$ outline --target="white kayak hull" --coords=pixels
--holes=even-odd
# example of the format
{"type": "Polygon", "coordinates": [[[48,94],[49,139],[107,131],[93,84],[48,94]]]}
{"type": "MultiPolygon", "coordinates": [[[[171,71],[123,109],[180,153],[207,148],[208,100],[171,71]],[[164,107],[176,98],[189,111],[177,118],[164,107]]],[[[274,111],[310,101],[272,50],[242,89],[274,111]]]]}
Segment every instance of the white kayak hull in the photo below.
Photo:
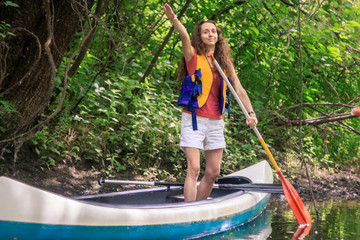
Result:
{"type": "MultiPolygon", "coordinates": [[[[175,239],[190,238],[214,233],[227,230],[250,221],[260,214],[268,202],[270,194],[257,192],[238,191],[213,199],[189,203],[178,203],[135,205],[118,203],[114,205],[110,204],[95,204],[91,202],[62,196],[30,186],[6,177],[0,177],[0,234],[10,239],[54,239],[54,235],[58,239],[175,239]]],[[[259,163],[229,175],[230,176],[243,176],[248,178],[254,183],[273,183],[273,176],[270,166],[265,160],[259,163]]],[[[102,196],[116,198],[118,192],[102,196]]],[[[153,193],[149,193],[149,198],[153,193]]],[[[130,195],[137,192],[133,191],[130,195]]]]}

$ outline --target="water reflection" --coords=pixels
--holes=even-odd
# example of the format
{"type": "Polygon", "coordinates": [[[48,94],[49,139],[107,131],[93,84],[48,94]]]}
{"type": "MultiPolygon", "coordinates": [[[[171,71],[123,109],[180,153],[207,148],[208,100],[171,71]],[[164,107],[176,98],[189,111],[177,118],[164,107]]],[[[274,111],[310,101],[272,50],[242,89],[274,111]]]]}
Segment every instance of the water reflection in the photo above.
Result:
{"type": "MultiPolygon", "coordinates": [[[[319,218],[318,220],[311,204],[306,204],[307,209],[311,209],[311,213],[313,220],[312,228],[308,236],[303,239],[309,240],[333,239],[356,240],[360,239],[360,200],[353,200],[349,201],[329,201],[317,203],[317,207],[319,212],[319,218]]],[[[273,231],[269,239],[290,239],[294,229],[296,228],[297,222],[291,214],[291,210],[283,203],[273,203],[271,205],[271,224],[273,231]]]]}
{"type": "Polygon", "coordinates": [[[354,200],[350,201],[330,201],[317,203],[317,208],[319,212],[319,217],[318,221],[311,203],[305,203],[307,209],[310,210],[313,220],[312,228],[298,228],[298,224],[291,210],[286,201],[278,202],[273,202],[267,206],[263,213],[257,218],[251,222],[229,231],[214,235],[201,238],[210,240],[221,239],[243,240],[254,239],[258,240],[262,239],[277,239],[282,240],[287,239],[298,240],[302,239],[309,240],[323,240],[333,239],[356,240],[360,239],[360,200],[354,200]]]}
{"type": "Polygon", "coordinates": [[[291,239],[292,240],[300,240],[305,239],[306,236],[308,236],[312,227],[311,225],[301,225],[303,226],[299,226],[298,228],[291,239]]]}
{"type": "Polygon", "coordinates": [[[234,240],[235,239],[243,239],[260,240],[267,239],[270,235],[272,231],[271,224],[271,216],[270,209],[268,206],[257,218],[250,222],[233,229],[226,232],[221,233],[201,238],[199,239],[207,240],[230,239],[234,240]]]}
{"type": "MultiPolygon", "coordinates": [[[[267,206],[263,213],[257,217],[257,218],[250,222],[228,231],[214,235],[208,236],[199,239],[208,240],[228,239],[235,240],[235,239],[242,240],[262,240],[266,239],[271,238],[272,232],[271,221],[272,223],[271,216],[272,216],[271,211],[271,207],[267,206]]],[[[311,226],[302,226],[298,228],[295,225],[294,232],[287,232],[294,235],[288,239],[295,240],[299,240],[304,239],[309,233],[311,226]]]]}

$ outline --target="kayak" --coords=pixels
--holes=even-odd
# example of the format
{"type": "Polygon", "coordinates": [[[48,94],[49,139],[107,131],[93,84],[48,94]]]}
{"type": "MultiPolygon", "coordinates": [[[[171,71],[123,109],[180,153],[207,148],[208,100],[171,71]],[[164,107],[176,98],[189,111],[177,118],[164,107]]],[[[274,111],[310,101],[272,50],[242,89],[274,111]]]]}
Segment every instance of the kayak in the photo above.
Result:
{"type": "MultiPolygon", "coordinates": [[[[10,178],[3,176],[0,179],[0,233],[1,239],[158,239],[190,239],[222,232],[249,222],[259,216],[266,206],[270,197],[270,193],[250,191],[238,189],[230,189],[214,188],[208,200],[189,202],[183,202],[183,186],[171,186],[147,188],[120,192],[71,197],[64,196],[40,189],[10,178]]],[[[258,163],[228,175],[228,177],[240,176],[249,183],[272,184],[273,180],[272,170],[266,160],[258,163]]]]}

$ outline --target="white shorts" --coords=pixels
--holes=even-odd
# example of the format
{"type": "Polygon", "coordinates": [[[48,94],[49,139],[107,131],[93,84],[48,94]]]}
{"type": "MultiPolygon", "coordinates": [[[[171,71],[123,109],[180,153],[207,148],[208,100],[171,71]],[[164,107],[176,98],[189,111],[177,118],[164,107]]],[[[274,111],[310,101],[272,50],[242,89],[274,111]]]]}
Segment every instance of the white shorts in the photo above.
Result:
{"type": "Polygon", "coordinates": [[[226,146],[224,135],[224,128],[225,124],[223,119],[217,120],[197,116],[197,122],[198,130],[193,131],[192,119],[192,115],[188,113],[182,112],[181,127],[180,146],[183,151],[187,147],[197,148],[205,151],[218,149],[225,148],[226,146]]]}

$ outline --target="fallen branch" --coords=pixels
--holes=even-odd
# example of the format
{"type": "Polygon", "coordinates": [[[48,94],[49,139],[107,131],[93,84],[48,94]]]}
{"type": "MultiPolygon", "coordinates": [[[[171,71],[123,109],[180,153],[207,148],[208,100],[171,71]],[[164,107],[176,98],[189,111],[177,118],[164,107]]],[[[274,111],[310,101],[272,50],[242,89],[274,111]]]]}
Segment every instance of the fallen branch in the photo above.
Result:
{"type": "MultiPolygon", "coordinates": [[[[310,125],[315,126],[327,123],[340,122],[347,119],[355,118],[357,117],[350,114],[352,113],[340,113],[342,114],[337,114],[330,116],[323,116],[305,119],[300,120],[298,119],[290,120],[288,119],[284,121],[283,119],[279,118],[278,117],[279,121],[271,122],[269,124],[279,127],[297,126],[300,124],[307,126],[310,125]]],[[[356,130],[350,126],[346,124],[345,123],[346,129],[360,135],[360,132],[356,130]]]]}

